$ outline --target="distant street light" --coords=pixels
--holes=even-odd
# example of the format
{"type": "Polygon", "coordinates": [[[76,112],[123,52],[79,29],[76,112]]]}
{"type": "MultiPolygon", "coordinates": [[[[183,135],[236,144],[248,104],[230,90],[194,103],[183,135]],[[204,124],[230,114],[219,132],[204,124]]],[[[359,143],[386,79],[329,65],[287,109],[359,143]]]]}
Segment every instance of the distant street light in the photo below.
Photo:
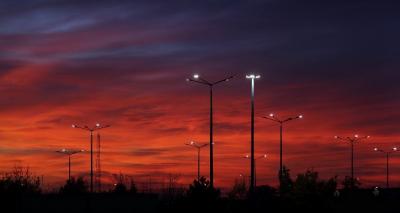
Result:
{"type": "Polygon", "coordinates": [[[295,117],[291,117],[284,119],[280,119],[275,115],[272,113],[270,113],[269,116],[264,116],[263,118],[279,123],[280,127],[280,157],[279,182],[281,186],[282,180],[283,161],[283,125],[284,123],[298,119],[302,119],[303,117],[303,115],[299,115],[295,117]]]}
{"type": "Polygon", "coordinates": [[[90,133],[90,192],[93,193],[93,132],[102,129],[110,127],[110,125],[107,125],[103,126],[98,123],[92,128],[90,128],[87,126],[86,125],[82,127],[74,124],[73,123],[72,128],[77,128],[87,131],[91,132],[90,133]]]}
{"type": "Polygon", "coordinates": [[[213,189],[214,185],[214,174],[213,155],[213,144],[214,146],[213,139],[213,87],[218,84],[223,82],[227,82],[235,76],[231,76],[227,78],[218,81],[212,82],[206,80],[202,78],[197,74],[193,74],[193,78],[187,78],[186,80],[190,82],[193,82],[208,86],[210,91],[210,144],[209,142],[210,148],[210,185],[213,189]]]}
{"type": "Polygon", "coordinates": [[[361,137],[357,134],[356,134],[352,137],[345,137],[335,136],[335,140],[336,138],[337,140],[347,142],[351,144],[351,176],[352,184],[354,184],[354,144],[363,140],[366,139],[370,138],[370,136],[367,136],[361,137]]]}
{"type": "Polygon", "coordinates": [[[62,149],[55,152],[57,152],[63,154],[68,155],[68,180],[70,183],[71,179],[71,156],[78,153],[83,152],[85,151],[83,150],[72,150],[66,149],[62,149]]]}
{"type": "Polygon", "coordinates": [[[389,188],[389,158],[390,154],[395,152],[399,151],[397,147],[393,147],[390,151],[385,151],[378,148],[374,148],[374,151],[384,153],[386,156],[386,188],[389,188]]]}
{"type": "Polygon", "coordinates": [[[198,182],[200,179],[200,166],[201,148],[203,148],[207,146],[209,144],[199,144],[193,141],[189,142],[191,143],[185,144],[186,145],[191,146],[197,149],[197,159],[198,163],[197,161],[198,166],[197,173],[198,173],[197,175],[198,179],[197,177],[198,182]]]}
{"type": "Polygon", "coordinates": [[[254,192],[255,186],[255,165],[254,154],[255,150],[254,139],[254,89],[255,79],[259,79],[261,75],[257,75],[251,74],[246,76],[247,79],[251,79],[251,165],[250,174],[251,172],[250,179],[250,192],[254,192]]]}
{"type": "MultiPolygon", "coordinates": [[[[265,154],[256,158],[254,158],[254,165],[255,169],[254,174],[254,186],[256,189],[257,184],[256,186],[257,180],[257,172],[256,174],[257,169],[256,164],[257,166],[257,160],[260,159],[265,159],[267,158],[267,154],[265,154]]],[[[247,155],[242,158],[250,159],[252,158],[248,155],[247,155]]]]}
{"type": "Polygon", "coordinates": [[[240,177],[242,178],[242,182],[245,183],[246,183],[245,178],[246,178],[244,174],[240,173],[239,176],[240,177]]]}

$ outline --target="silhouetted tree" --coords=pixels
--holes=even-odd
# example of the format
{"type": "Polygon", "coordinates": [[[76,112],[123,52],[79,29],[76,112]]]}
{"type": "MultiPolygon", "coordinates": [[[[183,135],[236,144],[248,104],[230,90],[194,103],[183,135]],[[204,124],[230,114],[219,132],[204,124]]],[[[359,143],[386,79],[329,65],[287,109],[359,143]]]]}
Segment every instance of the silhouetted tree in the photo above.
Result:
{"type": "Polygon", "coordinates": [[[220,196],[220,191],[210,186],[210,181],[205,178],[206,177],[201,177],[200,180],[194,180],[192,184],[190,185],[188,190],[187,193],[188,198],[193,199],[197,201],[211,200],[215,200],[219,198],[220,196]]]}
{"type": "Polygon", "coordinates": [[[117,179],[117,183],[114,184],[114,188],[112,190],[113,193],[120,194],[126,194],[128,192],[127,187],[125,183],[125,176],[121,173],[118,175],[114,175],[115,179],[117,179]]]}
{"type": "Polygon", "coordinates": [[[185,192],[186,191],[182,188],[184,187],[179,186],[178,181],[181,176],[181,174],[174,174],[170,173],[167,177],[167,182],[163,184],[162,195],[163,199],[170,201],[178,199],[183,197],[185,192]]]}
{"type": "Polygon", "coordinates": [[[277,195],[276,194],[277,190],[276,189],[272,187],[267,185],[262,185],[264,186],[258,186],[256,187],[254,196],[255,196],[262,199],[269,198],[270,198],[277,195]]]}
{"type": "MultiPolygon", "coordinates": [[[[285,167],[287,166],[283,166],[282,171],[282,176],[280,182],[280,192],[282,195],[287,194],[291,192],[292,192],[293,188],[293,182],[290,176],[290,170],[285,167]]],[[[279,178],[279,173],[278,176],[279,178]]]]}
{"type": "Polygon", "coordinates": [[[295,194],[305,194],[303,195],[317,194],[318,190],[318,173],[313,171],[308,170],[303,174],[298,174],[296,180],[295,179],[293,190],[295,194]]]}
{"type": "Polygon", "coordinates": [[[308,170],[303,174],[299,174],[296,179],[294,183],[294,193],[297,195],[306,195],[304,196],[311,195],[327,195],[332,196],[335,191],[337,187],[337,179],[336,177],[332,178],[327,181],[320,180],[319,177],[318,172],[312,171],[313,170],[308,170]]]}
{"type": "Polygon", "coordinates": [[[128,192],[127,189],[126,185],[123,183],[121,182],[116,184],[115,183],[114,188],[112,192],[118,194],[126,194],[128,192]]]}
{"type": "Polygon", "coordinates": [[[72,180],[67,180],[65,185],[64,186],[60,188],[60,193],[63,194],[74,195],[83,194],[88,192],[88,188],[87,184],[82,177],[80,177],[77,179],[76,180],[73,176],[71,179],[72,180]]]}
{"type": "Polygon", "coordinates": [[[242,199],[246,197],[247,193],[247,187],[246,183],[244,179],[236,179],[233,186],[231,191],[229,192],[228,197],[231,199],[242,199]]]}
{"type": "Polygon", "coordinates": [[[345,178],[342,183],[344,190],[358,189],[359,188],[361,184],[358,179],[350,177],[351,176],[345,176],[345,178]]]}
{"type": "Polygon", "coordinates": [[[30,170],[27,166],[27,168],[19,167],[15,167],[13,171],[8,173],[4,173],[0,178],[0,194],[8,195],[15,194],[38,194],[41,192],[40,187],[41,183],[39,177],[34,175],[30,170]]]}
{"type": "Polygon", "coordinates": [[[326,196],[330,196],[335,195],[333,194],[337,191],[337,187],[338,183],[337,180],[337,176],[334,176],[326,181],[323,181],[319,184],[321,184],[319,187],[322,194],[326,196]]]}
{"type": "Polygon", "coordinates": [[[133,179],[131,179],[129,193],[134,194],[138,193],[137,192],[137,188],[135,183],[133,179]]]}

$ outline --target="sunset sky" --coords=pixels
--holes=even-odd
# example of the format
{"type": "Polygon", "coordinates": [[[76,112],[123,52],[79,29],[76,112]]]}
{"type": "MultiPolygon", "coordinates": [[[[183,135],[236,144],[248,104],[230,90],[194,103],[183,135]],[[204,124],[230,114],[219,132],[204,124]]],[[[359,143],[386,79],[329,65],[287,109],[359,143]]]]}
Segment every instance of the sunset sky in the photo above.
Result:
{"type": "MultiPolygon", "coordinates": [[[[67,177],[67,157],[54,152],[62,148],[89,149],[89,133],[71,128],[71,124],[92,125],[98,122],[113,126],[102,131],[102,166],[105,182],[113,182],[112,174],[123,173],[139,180],[150,176],[161,179],[169,174],[180,174],[179,183],[188,184],[196,177],[196,150],[183,144],[193,140],[203,144],[209,141],[209,99],[207,87],[184,81],[196,72],[211,82],[235,74],[235,79],[216,87],[214,92],[215,186],[230,187],[240,174],[249,175],[250,162],[242,157],[250,153],[250,82],[244,76],[249,73],[261,74],[261,78],[255,82],[255,139],[257,155],[268,154],[268,158],[257,162],[257,183],[276,186],[279,163],[279,129],[277,125],[260,117],[272,112],[282,117],[304,114],[304,119],[287,123],[284,129],[284,164],[290,168],[293,176],[308,169],[315,169],[324,178],[349,175],[350,157],[350,145],[336,141],[333,136],[371,135],[369,139],[355,146],[355,174],[366,187],[385,184],[385,158],[383,154],[374,152],[374,147],[388,150],[394,146],[400,146],[400,88],[399,84],[400,74],[400,16],[393,1],[349,0],[323,1],[315,0],[297,1],[281,0],[251,1],[105,1],[43,0],[31,1],[9,0],[0,3],[0,172],[10,171],[14,166],[29,166],[35,174],[44,176],[45,184],[58,187],[67,177]]],[[[73,157],[73,176],[83,176],[89,173],[89,154],[80,154],[73,157]]],[[[400,152],[391,158],[391,186],[400,186],[400,152]]],[[[202,149],[202,174],[208,177],[208,149],[202,149]]]]}

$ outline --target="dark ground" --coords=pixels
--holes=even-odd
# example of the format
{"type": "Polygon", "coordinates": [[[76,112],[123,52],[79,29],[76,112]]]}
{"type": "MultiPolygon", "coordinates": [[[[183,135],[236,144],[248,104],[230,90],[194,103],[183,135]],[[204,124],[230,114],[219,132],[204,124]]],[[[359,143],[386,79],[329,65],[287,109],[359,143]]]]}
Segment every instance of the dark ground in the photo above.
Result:
{"type": "Polygon", "coordinates": [[[342,194],[338,197],[326,197],[308,196],[304,195],[299,197],[288,196],[283,198],[275,195],[259,195],[252,199],[235,199],[221,198],[216,200],[202,199],[192,199],[185,197],[171,199],[163,198],[155,194],[117,194],[109,193],[89,195],[70,195],[48,194],[25,196],[10,195],[1,197],[1,207],[0,212],[50,212],[54,213],[89,212],[109,212],[113,213],[124,212],[218,212],[236,212],[240,213],[249,212],[375,212],[379,213],[384,212],[400,212],[400,202],[399,204],[400,193],[400,189],[386,190],[381,190],[380,195],[375,197],[372,193],[372,190],[358,190],[352,193],[342,194]]]}

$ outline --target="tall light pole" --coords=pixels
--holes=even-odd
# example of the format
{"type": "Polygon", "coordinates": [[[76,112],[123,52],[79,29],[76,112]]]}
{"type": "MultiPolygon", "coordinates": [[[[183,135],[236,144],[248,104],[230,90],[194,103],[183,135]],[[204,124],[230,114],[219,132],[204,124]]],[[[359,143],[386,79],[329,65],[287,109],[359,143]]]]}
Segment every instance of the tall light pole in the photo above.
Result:
{"type": "Polygon", "coordinates": [[[83,150],[73,150],[65,149],[66,148],[56,151],[57,152],[63,154],[68,155],[68,180],[70,183],[71,179],[71,156],[78,153],[83,152],[85,151],[83,150]]]}
{"type": "Polygon", "coordinates": [[[250,192],[254,192],[255,186],[254,187],[255,179],[255,166],[254,153],[255,149],[254,144],[254,89],[255,79],[259,79],[260,77],[260,75],[250,74],[251,75],[246,75],[246,78],[251,80],[251,167],[250,171],[251,175],[250,180],[250,192]]]}
{"type": "Polygon", "coordinates": [[[223,82],[227,82],[235,76],[231,76],[214,82],[211,82],[202,78],[198,74],[194,74],[192,78],[187,78],[186,80],[190,82],[193,82],[208,86],[209,87],[210,97],[210,144],[209,142],[210,148],[210,185],[212,189],[214,186],[214,174],[213,155],[213,106],[213,87],[218,84],[223,82]]]}
{"type": "Polygon", "coordinates": [[[290,121],[303,118],[303,115],[299,115],[295,117],[290,117],[285,119],[281,119],[272,113],[268,115],[270,116],[264,116],[263,118],[279,123],[280,127],[280,157],[279,182],[281,186],[282,180],[283,161],[283,124],[290,121]]]}
{"type": "Polygon", "coordinates": [[[92,128],[90,128],[87,126],[86,125],[82,127],[74,124],[73,123],[72,128],[77,128],[87,131],[91,132],[90,133],[90,192],[93,193],[93,132],[102,129],[110,127],[110,125],[105,125],[103,126],[98,123],[92,128]]]}
{"type": "Polygon", "coordinates": [[[352,187],[354,187],[354,144],[359,142],[365,139],[367,139],[371,137],[369,136],[365,136],[361,137],[357,134],[356,134],[352,137],[345,137],[335,136],[335,139],[346,142],[350,143],[351,147],[351,179],[352,187]]]}
{"type": "Polygon", "coordinates": [[[393,147],[390,151],[385,151],[378,148],[374,148],[374,151],[384,153],[386,156],[386,188],[389,188],[389,158],[390,154],[391,154],[398,151],[398,148],[397,147],[393,147]]]}
{"type": "MultiPolygon", "coordinates": [[[[265,154],[256,158],[254,158],[254,165],[255,169],[254,174],[254,186],[256,189],[257,176],[257,172],[256,174],[257,169],[256,164],[257,166],[257,160],[260,159],[265,159],[267,158],[267,154],[265,154]]],[[[244,158],[249,159],[250,159],[252,158],[248,155],[247,155],[245,156],[244,157],[244,158]]]]}
{"type": "Polygon", "coordinates": [[[197,179],[199,182],[200,178],[200,160],[201,148],[203,148],[207,146],[209,144],[199,144],[193,141],[189,142],[191,143],[185,144],[186,145],[191,146],[197,149],[197,167],[198,165],[197,172],[197,179]]]}

